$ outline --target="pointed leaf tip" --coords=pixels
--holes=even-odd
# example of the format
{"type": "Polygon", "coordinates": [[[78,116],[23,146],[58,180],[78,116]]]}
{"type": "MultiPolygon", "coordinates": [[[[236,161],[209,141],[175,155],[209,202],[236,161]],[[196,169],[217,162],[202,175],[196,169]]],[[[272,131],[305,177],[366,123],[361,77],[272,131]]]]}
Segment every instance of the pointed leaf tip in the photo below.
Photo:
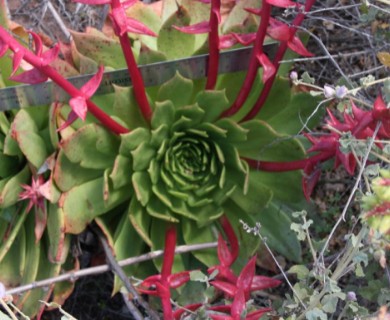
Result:
{"type": "Polygon", "coordinates": [[[35,33],[31,31],[28,31],[28,33],[32,36],[35,48],[35,53],[37,56],[41,56],[43,48],[42,41],[40,37],[35,33]]]}
{"type": "Polygon", "coordinates": [[[151,30],[144,24],[136,20],[131,18],[127,18],[126,23],[127,27],[127,31],[133,33],[147,35],[155,37],[157,37],[156,33],[155,33],[151,30]]]}
{"type": "Polygon", "coordinates": [[[255,256],[250,259],[246,265],[242,270],[237,280],[237,286],[239,290],[243,290],[246,294],[249,294],[253,279],[255,274],[256,260],[256,256],[255,256]]]}
{"type": "Polygon", "coordinates": [[[7,44],[0,40],[0,57],[1,57],[5,54],[8,49],[9,48],[7,44]]]}
{"type": "Polygon", "coordinates": [[[41,56],[41,57],[43,61],[41,62],[45,65],[47,65],[49,64],[57,58],[60,50],[60,48],[58,42],[55,46],[48,50],[44,52],[41,56]]]}
{"type": "Polygon", "coordinates": [[[172,27],[181,32],[189,34],[201,34],[210,32],[210,28],[209,23],[208,21],[203,21],[201,22],[193,25],[185,26],[177,26],[173,25],[172,27]]]}
{"type": "Polygon", "coordinates": [[[257,55],[257,58],[260,64],[262,65],[263,69],[263,75],[262,79],[263,83],[264,83],[274,75],[276,71],[275,67],[269,59],[264,53],[261,53],[257,55]]]}
{"type": "Polygon", "coordinates": [[[292,7],[298,5],[294,2],[289,0],[266,0],[267,3],[271,5],[283,8],[287,8],[292,7]]]}
{"type": "Polygon", "coordinates": [[[34,68],[34,69],[26,71],[20,74],[11,76],[9,79],[13,81],[29,84],[35,84],[40,83],[45,81],[49,78],[38,70],[34,68]]]}
{"type": "Polygon", "coordinates": [[[244,290],[243,290],[239,288],[237,291],[236,295],[234,297],[233,302],[231,306],[231,315],[233,318],[234,319],[241,319],[242,312],[243,312],[246,307],[246,303],[244,290]]]}
{"type": "Polygon", "coordinates": [[[69,104],[75,114],[84,121],[85,121],[87,113],[87,107],[86,100],[84,97],[78,96],[79,97],[72,98],[69,102],[69,104]]]}
{"type": "Polygon", "coordinates": [[[236,33],[232,33],[232,36],[241,44],[245,46],[247,46],[253,44],[256,38],[256,33],[240,34],[236,33]]]}
{"type": "Polygon", "coordinates": [[[11,74],[12,77],[16,72],[20,65],[24,56],[24,52],[18,48],[16,48],[13,55],[13,70],[11,74]]]}
{"type": "Polygon", "coordinates": [[[312,164],[308,164],[307,168],[305,168],[304,173],[305,174],[302,178],[302,186],[304,195],[307,201],[310,201],[310,198],[313,191],[319,179],[321,174],[321,169],[317,168],[313,170],[313,166],[312,164]]]}
{"type": "Polygon", "coordinates": [[[92,5],[99,5],[110,4],[111,2],[111,0],[72,0],[72,2],[87,4],[92,5]]]}
{"type": "Polygon", "coordinates": [[[103,76],[104,68],[103,66],[100,66],[97,73],[85,84],[82,86],[80,90],[83,94],[86,99],[89,99],[95,93],[99,86],[103,76]]]}
{"type": "Polygon", "coordinates": [[[312,57],[315,55],[313,54],[307,50],[301,41],[298,37],[294,36],[287,44],[290,49],[295,52],[305,57],[312,57]]]}
{"type": "Polygon", "coordinates": [[[273,23],[267,28],[267,32],[270,37],[276,40],[281,41],[288,41],[290,38],[290,30],[289,26],[283,23],[273,23]]]}
{"type": "Polygon", "coordinates": [[[221,266],[228,267],[234,262],[233,259],[232,255],[226,243],[223,239],[221,235],[219,235],[218,240],[218,245],[217,252],[218,256],[221,266]]]}

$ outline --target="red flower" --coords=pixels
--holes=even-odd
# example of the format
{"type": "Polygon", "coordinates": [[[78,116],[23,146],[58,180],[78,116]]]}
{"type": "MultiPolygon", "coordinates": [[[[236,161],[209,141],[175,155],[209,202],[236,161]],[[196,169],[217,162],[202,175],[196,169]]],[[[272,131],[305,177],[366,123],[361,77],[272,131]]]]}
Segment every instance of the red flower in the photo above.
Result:
{"type": "MultiPolygon", "coordinates": [[[[23,59],[25,54],[24,50],[20,48],[15,48],[13,55],[13,71],[11,75],[10,79],[14,81],[30,84],[34,84],[46,81],[49,77],[43,73],[36,67],[17,75],[14,75],[21,63],[23,59]]],[[[34,42],[35,48],[35,53],[38,59],[40,59],[40,67],[46,66],[48,65],[57,58],[59,51],[59,46],[57,45],[47,51],[43,52],[43,47],[42,42],[39,36],[33,32],[29,32],[32,36],[34,42]]],[[[7,49],[9,47],[4,47],[7,49]]],[[[3,48],[1,51],[5,49],[3,48]]]]}
{"type": "Polygon", "coordinates": [[[45,190],[45,182],[43,176],[39,175],[36,179],[32,178],[31,185],[20,185],[25,190],[19,194],[19,200],[29,200],[26,211],[29,212],[34,206],[35,212],[35,231],[36,243],[40,240],[45,229],[47,221],[47,213],[45,203],[45,196],[44,198],[45,190]]]}
{"type": "Polygon", "coordinates": [[[74,97],[70,99],[69,104],[72,110],[69,114],[66,122],[58,129],[59,131],[64,129],[70,125],[78,118],[80,118],[85,121],[88,111],[87,101],[91,98],[98,88],[102,79],[104,68],[105,67],[101,66],[96,74],[85,84],[81,87],[79,91],[79,95],[74,97]]]}

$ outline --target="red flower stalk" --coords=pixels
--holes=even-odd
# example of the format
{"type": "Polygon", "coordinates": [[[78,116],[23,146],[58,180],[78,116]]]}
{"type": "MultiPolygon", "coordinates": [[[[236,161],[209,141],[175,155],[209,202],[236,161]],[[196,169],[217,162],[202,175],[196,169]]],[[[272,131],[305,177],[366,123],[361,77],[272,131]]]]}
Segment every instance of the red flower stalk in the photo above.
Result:
{"type": "Polygon", "coordinates": [[[199,23],[193,25],[180,27],[178,26],[172,26],[176,29],[182,32],[190,34],[194,34],[209,33],[208,40],[209,51],[209,55],[207,71],[207,77],[206,90],[210,90],[214,89],[217,80],[219,63],[219,56],[220,44],[219,31],[218,31],[221,20],[220,8],[221,4],[221,0],[201,0],[202,3],[211,3],[210,17],[208,21],[203,21],[199,23]]]}
{"type": "MultiPolygon", "coordinates": [[[[304,12],[299,12],[289,29],[289,39],[281,42],[277,52],[273,60],[273,65],[275,69],[274,74],[267,79],[260,95],[258,99],[253,107],[241,121],[246,121],[254,118],[258,113],[261,109],[267,99],[273,84],[282,59],[288,47],[293,50],[299,53],[304,53],[305,52],[302,48],[303,46],[299,45],[300,41],[295,35],[298,27],[302,24],[305,16],[305,12],[310,11],[316,0],[307,0],[304,7],[304,12]]],[[[277,2],[277,0],[274,1],[277,2]]]]}
{"type": "Polygon", "coordinates": [[[172,268],[174,260],[177,233],[175,226],[171,225],[167,229],[165,237],[165,242],[164,255],[162,269],[160,274],[151,276],[147,278],[142,282],[140,291],[145,294],[148,294],[160,297],[163,309],[164,319],[174,319],[171,303],[171,297],[170,288],[178,288],[190,280],[189,271],[185,271],[174,274],[172,274],[172,268]],[[154,287],[156,289],[149,289],[154,287]]]}
{"type": "Polygon", "coordinates": [[[270,17],[271,11],[271,5],[267,1],[263,1],[261,12],[261,20],[259,28],[258,28],[253,50],[251,56],[247,74],[243,84],[239,93],[236,99],[232,105],[229,109],[222,113],[221,117],[225,117],[234,115],[241,108],[248,96],[251,90],[258,71],[259,63],[263,66],[263,81],[266,82],[272,75],[275,71],[275,69],[271,64],[267,56],[263,53],[263,49],[262,49],[270,17]]]}
{"type": "Polygon", "coordinates": [[[237,237],[235,234],[234,230],[228,219],[224,214],[219,220],[222,227],[228,240],[229,240],[230,247],[229,254],[231,260],[228,265],[230,265],[237,259],[239,252],[239,245],[237,237]]]}
{"type": "MultiPolygon", "coordinates": [[[[129,130],[119,124],[106,114],[87,97],[86,93],[76,88],[53,68],[48,64],[56,57],[57,49],[52,49],[43,53],[42,52],[42,45],[38,37],[33,35],[36,47],[36,54],[31,52],[10,36],[6,30],[0,27],[0,56],[4,54],[9,49],[14,52],[13,59],[13,74],[21,63],[22,59],[30,64],[35,68],[19,75],[11,77],[14,80],[30,83],[36,83],[44,81],[49,78],[59,85],[63,89],[73,98],[77,98],[82,97],[88,109],[102,124],[113,132],[117,134],[127,133],[129,130]]],[[[80,104],[76,102],[75,106],[80,106],[80,104]]]]}
{"type": "Polygon", "coordinates": [[[149,35],[150,36],[156,36],[156,34],[143,24],[133,19],[126,16],[126,9],[135,4],[139,0],[131,0],[121,3],[121,0],[72,0],[75,2],[90,4],[110,4],[112,9],[110,16],[112,21],[115,34],[119,37],[120,43],[122,48],[134,89],[134,95],[143,116],[148,122],[151,120],[152,110],[146,95],[145,87],[143,79],[136,62],[127,32],[149,35]]]}
{"type": "Polygon", "coordinates": [[[219,34],[218,30],[221,19],[220,11],[221,1],[219,0],[211,0],[210,22],[209,23],[210,27],[209,38],[208,36],[209,51],[208,68],[207,77],[206,90],[210,90],[214,89],[217,80],[219,61],[219,34]]]}
{"type": "Polygon", "coordinates": [[[146,95],[145,87],[142,76],[139,70],[131,47],[130,40],[126,32],[140,33],[157,36],[145,26],[143,28],[140,23],[133,19],[127,18],[125,11],[126,8],[134,4],[136,0],[132,1],[128,1],[122,4],[121,4],[120,0],[111,0],[112,13],[110,14],[113,24],[115,33],[119,38],[128,68],[129,73],[132,80],[132,84],[134,88],[134,93],[136,100],[145,119],[150,122],[152,114],[152,110],[146,95]]]}
{"type": "Polygon", "coordinates": [[[310,157],[305,159],[284,162],[260,161],[246,158],[243,160],[247,161],[248,165],[259,170],[270,172],[283,172],[297,170],[304,170],[304,174],[302,180],[303,193],[308,201],[312,192],[320,176],[319,164],[336,157],[335,166],[339,166],[340,162],[348,169],[348,173],[354,170],[356,163],[352,154],[346,155],[339,150],[339,144],[338,139],[340,138],[333,135],[322,137],[319,139],[306,135],[306,136],[313,145],[307,152],[314,152],[318,151],[319,153],[310,157]]]}
{"type": "MultiPolygon", "coordinates": [[[[334,165],[337,168],[341,163],[349,174],[353,175],[357,163],[355,157],[352,153],[343,153],[340,149],[340,144],[341,134],[349,132],[357,139],[366,139],[372,137],[375,129],[379,121],[382,125],[377,134],[378,139],[390,139],[390,109],[387,108],[381,96],[378,96],[374,103],[373,109],[369,111],[364,111],[360,109],[351,101],[352,107],[352,113],[351,115],[346,112],[343,113],[344,122],[339,121],[328,109],[329,120],[327,122],[327,126],[338,130],[318,138],[309,134],[305,134],[306,138],[310,141],[312,147],[308,149],[308,153],[316,152],[318,153],[305,159],[285,162],[279,162],[259,161],[245,158],[244,160],[253,168],[260,170],[271,172],[281,172],[295,170],[303,170],[304,174],[302,182],[304,194],[308,201],[311,194],[320,176],[320,164],[330,159],[335,158],[334,165]]],[[[378,148],[383,148],[382,143],[377,143],[378,148]]]]}

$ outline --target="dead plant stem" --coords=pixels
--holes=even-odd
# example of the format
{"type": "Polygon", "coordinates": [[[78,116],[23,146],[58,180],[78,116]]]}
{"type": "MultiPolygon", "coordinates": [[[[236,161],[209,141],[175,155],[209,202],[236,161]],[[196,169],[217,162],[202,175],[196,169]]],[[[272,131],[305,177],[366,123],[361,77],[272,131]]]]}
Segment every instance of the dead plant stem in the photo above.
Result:
{"type": "Polygon", "coordinates": [[[366,235],[367,231],[367,227],[363,226],[358,235],[355,244],[353,244],[351,238],[348,243],[348,248],[343,255],[338,263],[336,268],[331,277],[327,279],[325,277],[322,290],[317,294],[305,311],[305,312],[300,315],[296,320],[303,320],[308,312],[318,306],[321,300],[329,291],[326,285],[325,286],[326,281],[338,281],[349,267],[352,260],[355,256],[359,248],[362,238],[366,235]]]}
{"type": "MultiPolygon", "coordinates": [[[[54,283],[65,281],[74,281],[79,278],[94,275],[100,274],[111,270],[108,264],[102,265],[88,268],[77,271],[68,272],[58,276],[38,281],[28,284],[7,290],[5,293],[7,295],[19,294],[36,288],[41,288],[49,286],[54,283]]],[[[133,257],[119,261],[117,262],[121,267],[131,265],[150,260],[163,256],[163,250],[157,250],[135,257],[133,257]]],[[[193,245],[184,245],[176,247],[175,252],[176,254],[180,254],[194,251],[213,248],[217,248],[217,242],[206,243],[193,245]]]]}
{"type": "Polygon", "coordinates": [[[260,230],[258,230],[257,234],[258,236],[261,240],[269,253],[280,271],[284,278],[287,283],[295,296],[299,302],[306,311],[307,307],[301,299],[299,295],[295,290],[293,286],[289,280],[287,274],[286,274],[281,266],[270,248],[267,243],[263,236],[260,234],[260,230]]]}
{"type": "MultiPolygon", "coordinates": [[[[129,279],[122,268],[119,265],[114,256],[112,252],[105,237],[99,228],[93,224],[92,229],[99,239],[105,253],[108,264],[113,273],[114,273],[119,277],[127,291],[131,294],[136,302],[137,302],[145,309],[152,320],[158,320],[159,318],[157,314],[150,308],[148,303],[140,296],[134,286],[130,283],[129,279]]],[[[125,302],[130,312],[135,319],[136,320],[142,320],[143,316],[133,302],[126,298],[127,301],[125,302]]]]}
{"type": "Polygon", "coordinates": [[[12,311],[4,300],[0,298],[0,303],[1,305],[6,311],[8,313],[12,320],[18,320],[18,319],[12,311]]]}

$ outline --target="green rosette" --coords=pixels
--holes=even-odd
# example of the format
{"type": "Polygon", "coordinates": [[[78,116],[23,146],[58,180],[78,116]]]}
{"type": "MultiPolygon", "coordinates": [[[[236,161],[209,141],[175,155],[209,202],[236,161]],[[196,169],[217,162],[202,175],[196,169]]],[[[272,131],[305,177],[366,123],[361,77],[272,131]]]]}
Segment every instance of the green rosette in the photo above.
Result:
{"type": "MultiPolygon", "coordinates": [[[[115,87],[115,94],[104,98],[105,104],[112,105],[111,115],[129,129],[129,133],[117,136],[98,124],[89,123],[63,136],[53,175],[55,184],[62,191],[58,204],[64,215],[65,233],[81,233],[89,223],[98,218],[120,258],[126,258],[123,248],[125,235],[123,215],[127,216],[131,226],[128,232],[136,232],[139,237],[134,254],[143,252],[145,243],[153,250],[163,248],[165,225],[169,223],[176,224],[179,231],[179,244],[192,244],[215,241],[218,227],[218,218],[225,214],[232,222],[243,246],[242,253],[247,256],[253,254],[258,245],[258,239],[242,230],[240,220],[252,225],[259,221],[263,226],[262,232],[274,249],[291,260],[299,261],[301,253],[299,243],[290,229],[292,208],[288,204],[302,205],[303,194],[300,187],[301,175],[299,171],[280,173],[263,172],[260,168],[250,168],[245,159],[264,161],[281,161],[303,159],[304,149],[298,140],[290,137],[300,124],[300,119],[291,117],[291,113],[302,114],[315,104],[315,99],[302,106],[303,96],[296,94],[292,95],[287,80],[278,79],[273,94],[281,97],[280,105],[266,104],[262,111],[263,117],[240,123],[231,118],[219,117],[232,104],[231,92],[223,90],[202,90],[202,84],[176,74],[173,78],[157,88],[149,88],[148,92],[153,108],[153,115],[149,124],[144,120],[134,99],[132,88],[115,87]],[[285,114],[287,107],[291,112],[285,114]]],[[[205,250],[192,254],[207,266],[216,263],[215,252],[205,250]]],[[[223,82],[232,81],[233,75],[225,75],[223,82]]],[[[177,268],[184,267],[181,261],[176,264],[177,268]]]]}

